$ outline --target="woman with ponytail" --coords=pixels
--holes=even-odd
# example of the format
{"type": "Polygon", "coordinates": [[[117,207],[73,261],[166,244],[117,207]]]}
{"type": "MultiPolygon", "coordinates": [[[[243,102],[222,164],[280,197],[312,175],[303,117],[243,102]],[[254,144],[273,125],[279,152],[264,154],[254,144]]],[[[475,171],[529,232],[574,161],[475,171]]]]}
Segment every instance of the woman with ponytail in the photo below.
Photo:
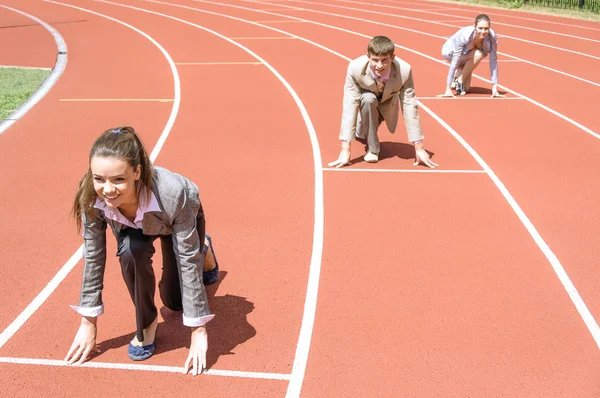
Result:
{"type": "Polygon", "coordinates": [[[88,172],[82,178],[73,203],[73,214],[84,241],[84,270],[79,302],[73,309],[82,315],[80,327],[65,359],[69,363],[83,363],[92,351],[99,352],[96,342],[96,318],[103,313],[102,291],[106,258],[106,226],[110,226],[117,241],[117,252],[124,280],[135,308],[136,335],[129,345],[128,354],[132,360],[145,360],[154,353],[156,332],[158,325],[157,309],[154,302],[155,279],[152,261],[155,239],[160,238],[163,261],[163,272],[158,286],[162,304],[174,311],[183,311],[183,323],[191,328],[190,352],[185,363],[185,373],[191,364],[195,375],[206,367],[207,336],[206,323],[214,317],[210,312],[204,285],[215,283],[219,272],[210,237],[205,233],[205,219],[197,186],[187,178],[160,167],[153,166],[141,140],[131,126],[106,130],[94,143],[90,151],[88,172]]]}
{"type": "Polygon", "coordinates": [[[438,97],[454,97],[451,90],[454,88],[457,95],[464,95],[470,90],[472,74],[482,60],[489,55],[489,61],[492,86],[492,97],[504,97],[497,92],[498,74],[497,49],[497,35],[490,27],[491,22],[489,17],[485,14],[480,14],[475,19],[474,25],[469,26],[462,28],[449,38],[442,47],[442,55],[450,64],[446,82],[446,89],[444,94],[438,95],[438,97]]]}

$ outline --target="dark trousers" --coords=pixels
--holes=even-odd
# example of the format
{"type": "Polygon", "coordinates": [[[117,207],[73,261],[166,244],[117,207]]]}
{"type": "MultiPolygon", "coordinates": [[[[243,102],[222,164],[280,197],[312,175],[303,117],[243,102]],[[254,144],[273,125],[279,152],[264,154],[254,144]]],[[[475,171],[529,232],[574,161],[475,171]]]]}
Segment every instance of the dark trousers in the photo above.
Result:
{"type": "MultiPolygon", "coordinates": [[[[164,236],[154,236],[144,235],[141,229],[122,228],[117,237],[117,255],[120,261],[123,278],[135,307],[136,319],[136,336],[140,342],[144,340],[143,329],[149,327],[156,318],[158,313],[154,300],[156,282],[152,258],[155,251],[153,241],[160,237],[163,260],[162,277],[158,284],[160,297],[165,306],[174,311],[179,311],[183,310],[182,303],[181,287],[177,262],[173,248],[172,235],[164,236]]],[[[204,245],[205,235],[205,219],[201,208],[197,217],[197,231],[200,241],[200,249],[205,253],[208,248],[204,245]]],[[[201,279],[203,270],[200,264],[198,270],[201,279]]]]}

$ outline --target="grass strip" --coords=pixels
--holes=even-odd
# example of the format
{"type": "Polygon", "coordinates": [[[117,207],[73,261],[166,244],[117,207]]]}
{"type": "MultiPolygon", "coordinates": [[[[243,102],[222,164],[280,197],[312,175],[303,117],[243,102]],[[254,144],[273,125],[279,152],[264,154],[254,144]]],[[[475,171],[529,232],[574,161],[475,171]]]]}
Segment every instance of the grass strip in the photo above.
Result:
{"type": "Polygon", "coordinates": [[[52,70],[44,69],[9,67],[0,67],[0,121],[3,120],[20,106],[40,87],[43,82],[50,74],[52,70]]]}

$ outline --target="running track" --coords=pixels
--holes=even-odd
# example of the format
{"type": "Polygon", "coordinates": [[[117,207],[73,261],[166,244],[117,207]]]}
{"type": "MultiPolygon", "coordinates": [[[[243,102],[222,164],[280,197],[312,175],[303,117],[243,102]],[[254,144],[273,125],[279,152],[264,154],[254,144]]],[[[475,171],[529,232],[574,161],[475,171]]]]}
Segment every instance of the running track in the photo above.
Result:
{"type": "MultiPolygon", "coordinates": [[[[600,124],[595,105],[600,97],[600,24],[501,10],[487,10],[500,37],[500,83],[508,98],[489,100],[488,65],[483,63],[473,81],[480,93],[453,100],[432,98],[443,90],[447,69],[439,54],[443,39],[471,21],[481,8],[421,1],[228,1],[68,1],[0,0],[0,4],[42,19],[57,31],[68,47],[66,69],[47,93],[25,116],[0,135],[0,195],[2,250],[0,289],[0,380],[5,396],[163,396],[171,392],[181,396],[498,396],[591,397],[600,395],[600,288],[597,203],[600,166],[600,124]],[[127,124],[137,128],[157,163],[191,177],[198,183],[222,271],[219,284],[208,288],[212,310],[218,315],[209,326],[209,372],[197,378],[178,374],[187,354],[189,336],[178,315],[162,310],[157,354],[144,363],[131,364],[125,352],[133,331],[133,310],[121,279],[116,257],[109,256],[105,284],[105,313],[98,322],[101,353],[82,367],[60,366],[76,331],[79,317],[67,307],[78,299],[82,263],[77,254],[81,242],[68,215],[75,187],[86,166],[87,152],[94,138],[107,128],[127,124]],[[371,35],[386,34],[399,46],[397,55],[412,64],[427,147],[440,169],[414,168],[403,127],[394,136],[382,130],[382,160],[374,166],[363,163],[361,145],[353,144],[353,164],[341,171],[326,167],[337,155],[343,79],[348,60],[362,54],[371,35]]],[[[49,31],[28,16],[0,6],[1,65],[54,67],[58,45],[49,31]]]]}

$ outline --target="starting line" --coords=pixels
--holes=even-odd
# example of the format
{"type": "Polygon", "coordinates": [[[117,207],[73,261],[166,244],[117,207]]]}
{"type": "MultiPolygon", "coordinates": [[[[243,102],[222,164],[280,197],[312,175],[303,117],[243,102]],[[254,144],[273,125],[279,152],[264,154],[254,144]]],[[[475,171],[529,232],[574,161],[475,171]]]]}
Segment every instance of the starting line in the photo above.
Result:
{"type": "MultiPolygon", "coordinates": [[[[68,365],[65,361],[59,360],[7,357],[0,357],[0,363],[16,364],[23,365],[35,365],[60,367],[76,369],[81,368],[93,368],[98,369],[121,370],[146,371],[184,374],[184,367],[158,365],[128,364],[119,363],[97,362],[85,362],[80,365],[68,365]]],[[[285,380],[289,381],[291,378],[291,374],[287,374],[223,370],[215,370],[211,369],[203,372],[202,375],[248,378],[278,380],[285,380]]]]}

